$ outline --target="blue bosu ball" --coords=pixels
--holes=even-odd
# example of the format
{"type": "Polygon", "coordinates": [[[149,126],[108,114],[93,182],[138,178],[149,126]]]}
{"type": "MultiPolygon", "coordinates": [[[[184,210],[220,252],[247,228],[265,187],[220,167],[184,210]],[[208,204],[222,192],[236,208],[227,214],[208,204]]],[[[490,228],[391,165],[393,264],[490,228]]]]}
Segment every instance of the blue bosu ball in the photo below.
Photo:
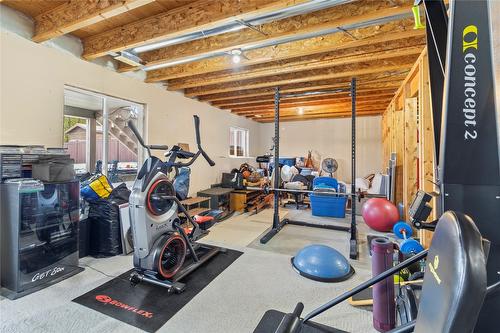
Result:
{"type": "Polygon", "coordinates": [[[325,245],[309,245],[300,250],[292,260],[292,266],[300,275],[313,280],[324,282],[338,282],[343,281],[349,278],[354,274],[354,270],[350,265],[348,261],[340,252],[333,248],[325,245]]]}

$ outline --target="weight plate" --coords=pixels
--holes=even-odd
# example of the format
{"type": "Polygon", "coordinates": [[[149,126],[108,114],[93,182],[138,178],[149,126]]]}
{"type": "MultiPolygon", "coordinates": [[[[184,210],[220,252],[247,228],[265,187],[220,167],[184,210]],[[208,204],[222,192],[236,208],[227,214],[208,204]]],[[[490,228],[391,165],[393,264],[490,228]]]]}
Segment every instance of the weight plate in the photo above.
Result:
{"type": "Polygon", "coordinates": [[[407,254],[416,254],[424,250],[423,246],[417,241],[414,239],[405,239],[400,245],[400,249],[402,253],[407,254]]]}
{"type": "Polygon", "coordinates": [[[409,238],[412,236],[413,232],[413,231],[410,225],[409,225],[405,222],[401,221],[401,222],[396,223],[393,228],[393,232],[398,238],[403,239],[409,238]],[[406,233],[406,238],[404,234],[404,233],[406,233]]]}

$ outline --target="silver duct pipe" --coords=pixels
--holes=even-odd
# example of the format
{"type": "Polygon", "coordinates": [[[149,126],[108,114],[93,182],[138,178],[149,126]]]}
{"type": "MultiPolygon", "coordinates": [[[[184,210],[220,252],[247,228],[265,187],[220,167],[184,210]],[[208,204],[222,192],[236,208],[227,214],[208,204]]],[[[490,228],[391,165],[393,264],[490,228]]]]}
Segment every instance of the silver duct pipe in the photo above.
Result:
{"type": "MultiPolygon", "coordinates": [[[[245,47],[241,47],[241,51],[247,51],[255,49],[287,43],[321,36],[339,32],[344,32],[348,33],[349,30],[363,28],[371,26],[384,24],[392,21],[404,19],[412,16],[411,12],[389,16],[383,18],[361,22],[340,27],[330,28],[302,34],[298,34],[291,36],[264,41],[262,43],[254,44],[251,46],[245,47]]],[[[149,71],[158,69],[206,59],[216,57],[227,55],[227,52],[216,51],[183,58],[177,60],[143,67],[142,70],[149,71]]]]}
{"type": "Polygon", "coordinates": [[[294,16],[308,13],[347,3],[354,1],[352,0],[310,0],[308,2],[293,6],[288,7],[283,9],[249,18],[242,20],[238,20],[210,29],[198,31],[181,36],[137,47],[131,50],[133,53],[138,54],[168,46],[195,40],[224,33],[237,31],[247,27],[247,25],[254,26],[294,16]]]}

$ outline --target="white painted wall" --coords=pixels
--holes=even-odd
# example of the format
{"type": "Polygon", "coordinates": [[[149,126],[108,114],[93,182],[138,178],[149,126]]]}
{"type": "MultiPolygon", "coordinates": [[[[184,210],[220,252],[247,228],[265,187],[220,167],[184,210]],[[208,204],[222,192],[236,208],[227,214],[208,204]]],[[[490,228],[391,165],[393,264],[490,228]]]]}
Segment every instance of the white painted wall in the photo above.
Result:
{"type": "MultiPolygon", "coordinates": [[[[326,119],[296,122],[281,122],[280,127],[280,156],[297,157],[306,157],[309,150],[313,150],[313,159],[318,167],[320,162],[324,158],[331,157],[336,159],[339,165],[336,176],[340,181],[351,182],[351,118],[342,118],[340,119],[326,119]]],[[[356,147],[356,169],[357,177],[363,177],[368,174],[383,171],[382,153],[381,116],[357,118],[356,127],[357,138],[356,147]]],[[[274,124],[262,124],[261,129],[261,143],[270,145],[271,139],[274,135],[274,124]]]]}
{"type": "Polygon", "coordinates": [[[219,181],[221,172],[238,166],[246,160],[228,158],[229,126],[237,126],[250,129],[250,154],[255,157],[259,150],[259,124],[242,117],[237,116],[183,96],[179,93],[169,92],[157,85],[146,84],[139,80],[122,75],[102,66],[84,61],[67,52],[62,52],[52,46],[34,43],[22,36],[2,28],[0,38],[0,144],[42,144],[48,147],[61,147],[63,138],[63,121],[64,85],[66,84],[146,104],[146,125],[148,142],[169,145],[185,141],[195,150],[195,140],[192,114],[198,114],[201,119],[201,130],[204,147],[216,163],[216,167],[210,168],[203,160],[197,161],[193,168],[191,184],[191,192],[206,188],[211,184],[219,181]]]}
{"type": "MultiPolygon", "coordinates": [[[[120,74],[113,71],[113,63],[108,58],[91,63],[80,59],[81,44],[78,39],[65,36],[40,44],[33,43],[28,39],[32,36],[33,22],[29,18],[0,4],[0,144],[42,144],[48,147],[61,147],[63,138],[63,91],[66,84],[133,101],[146,104],[146,136],[149,143],[168,144],[186,142],[195,148],[192,114],[200,115],[203,144],[216,163],[216,167],[210,169],[202,159],[193,166],[191,194],[220,180],[221,172],[228,171],[244,162],[254,162],[254,159],[228,159],[229,126],[248,128],[250,132],[250,156],[266,153],[271,146],[274,130],[272,124],[260,124],[188,98],[178,93],[169,92],[159,85],[145,84],[141,79],[143,75],[120,74]]],[[[281,156],[304,156],[312,148],[318,161],[325,157],[335,157],[339,163],[338,179],[350,182],[350,119],[330,119],[301,122],[283,122],[281,128],[281,156]]],[[[382,170],[381,117],[364,117],[357,120],[357,173],[361,176],[382,170]]]]}

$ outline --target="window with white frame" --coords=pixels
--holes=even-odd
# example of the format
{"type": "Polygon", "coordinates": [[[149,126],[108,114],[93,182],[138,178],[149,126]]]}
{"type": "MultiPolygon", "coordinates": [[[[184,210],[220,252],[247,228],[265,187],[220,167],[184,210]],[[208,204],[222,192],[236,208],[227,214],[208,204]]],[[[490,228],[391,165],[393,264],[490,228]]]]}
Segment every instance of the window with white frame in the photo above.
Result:
{"type": "Polygon", "coordinates": [[[235,127],[230,127],[229,155],[231,157],[249,157],[249,130],[247,129],[235,127]]]}

